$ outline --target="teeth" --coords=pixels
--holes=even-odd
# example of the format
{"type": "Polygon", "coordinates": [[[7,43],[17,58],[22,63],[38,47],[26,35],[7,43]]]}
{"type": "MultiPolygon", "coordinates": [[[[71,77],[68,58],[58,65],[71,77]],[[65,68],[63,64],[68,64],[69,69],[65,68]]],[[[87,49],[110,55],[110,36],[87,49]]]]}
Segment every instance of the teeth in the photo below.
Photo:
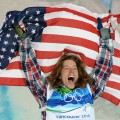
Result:
{"type": "Polygon", "coordinates": [[[74,76],[69,76],[70,79],[70,77],[74,78],[74,76]]]}

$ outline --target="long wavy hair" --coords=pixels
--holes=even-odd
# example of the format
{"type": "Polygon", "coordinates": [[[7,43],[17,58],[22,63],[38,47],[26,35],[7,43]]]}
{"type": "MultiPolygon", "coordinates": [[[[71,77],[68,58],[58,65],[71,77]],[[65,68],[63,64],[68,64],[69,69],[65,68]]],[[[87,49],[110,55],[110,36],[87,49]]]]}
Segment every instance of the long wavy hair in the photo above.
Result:
{"type": "Polygon", "coordinates": [[[76,63],[78,71],[78,79],[76,83],[75,82],[75,87],[78,88],[85,88],[87,84],[87,83],[91,85],[92,85],[92,80],[90,76],[88,74],[85,69],[85,64],[81,61],[80,57],[77,56],[69,53],[64,53],[66,54],[63,54],[56,64],[52,71],[52,73],[48,76],[46,77],[49,84],[50,84],[50,88],[53,89],[54,89],[60,86],[61,84],[62,86],[62,80],[60,79],[61,71],[63,67],[63,62],[66,60],[72,60],[76,63]]]}

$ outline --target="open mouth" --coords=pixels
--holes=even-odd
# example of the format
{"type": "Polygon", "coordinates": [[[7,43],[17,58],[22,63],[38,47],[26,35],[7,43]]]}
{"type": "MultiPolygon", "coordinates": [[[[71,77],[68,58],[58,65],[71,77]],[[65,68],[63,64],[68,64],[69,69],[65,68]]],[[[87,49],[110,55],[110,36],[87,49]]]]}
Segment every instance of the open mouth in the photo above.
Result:
{"type": "Polygon", "coordinates": [[[68,78],[68,80],[73,82],[74,81],[74,77],[72,76],[68,78]]]}

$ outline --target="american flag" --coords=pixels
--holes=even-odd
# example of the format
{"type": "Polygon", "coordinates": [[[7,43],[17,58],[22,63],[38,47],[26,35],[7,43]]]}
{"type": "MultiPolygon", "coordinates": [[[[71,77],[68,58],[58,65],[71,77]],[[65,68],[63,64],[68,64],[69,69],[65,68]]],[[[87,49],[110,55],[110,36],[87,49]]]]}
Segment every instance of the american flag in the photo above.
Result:
{"type": "Polygon", "coordinates": [[[97,29],[97,16],[101,17],[103,22],[109,21],[107,20],[110,19],[114,27],[113,32],[111,35],[114,40],[114,50],[115,52],[113,58],[113,72],[110,77],[108,82],[107,82],[105,90],[101,97],[106,99],[115,104],[118,105],[120,101],[120,38],[118,33],[116,27],[120,22],[120,15],[112,14],[111,15],[107,14],[101,14],[93,13],[85,8],[83,7],[71,4],[62,4],[57,6],[49,7],[31,7],[27,8],[22,11],[11,11],[6,14],[6,20],[3,25],[0,32],[0,85],[15,86],[25,86],[25,76],[22,70],[20,61],[20,57],[18,53],[18,45],[17,41],[18,39],[18,35],[15,29],[14,25],[18,25],[18,23],[23,22],[25,26],[28,35],[32,37],[32,47],[34,48],[38,62],[45,76],[51,72],[57,61],[59,59],[63,52],[71,52],[79,54],[86,66],[86,70],[89,74],[91,72],[95,64],[97,58],[99,45],[99,39],[100,35],[97,29]]]}

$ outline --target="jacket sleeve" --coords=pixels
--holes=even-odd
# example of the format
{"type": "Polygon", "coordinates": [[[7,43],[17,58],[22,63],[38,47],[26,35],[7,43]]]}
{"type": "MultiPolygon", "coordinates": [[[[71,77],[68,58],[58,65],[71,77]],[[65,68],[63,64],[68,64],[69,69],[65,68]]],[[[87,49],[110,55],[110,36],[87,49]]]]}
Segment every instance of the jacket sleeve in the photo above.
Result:
{"type": "Polygon", "coordinates": [[[100,39],[99,52],[96,62],[94,69],[93,69],[91,74],[90,75],[93,80],[93,85],[91,87],[93,98],[96,99],[104,90],[106,83],[110,76],[112,72],[112,63],[113,65],[112,56],[114,51],[113,48],[113,41],[110,36],[110,29],[108,28],[101,28],[100,31],[100,35],[101,35],[100,39]]]}
{"type": "Polygon", "coordinates": [[[22,68],[25,74],[26,78],[26,83],[28,87],[36,99],[40,106],[41,108],[46,102],[46,84],[45,79],[41,74],[41,70],[37,62],[37,61],[34,50],[31,46],[31,39],[30,37],[26,37],[25,32],[20,39],[19,42],[19,52],[21,59],[22,68]]]}

